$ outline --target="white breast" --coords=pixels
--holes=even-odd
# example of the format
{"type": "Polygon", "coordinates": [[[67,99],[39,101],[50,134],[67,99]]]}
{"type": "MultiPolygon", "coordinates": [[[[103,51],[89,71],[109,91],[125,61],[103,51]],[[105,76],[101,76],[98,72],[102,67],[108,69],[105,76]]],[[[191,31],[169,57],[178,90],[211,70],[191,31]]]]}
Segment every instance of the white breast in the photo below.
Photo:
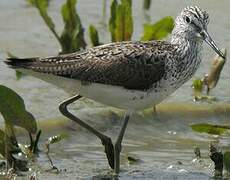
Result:
{"type": "Polygon", "coordinates": [[[168,88],[167,81],[161,83],[161,91],[154,92],[154,90],[144,91],[132,90],[128,90],[124,88],[119,86],[115,86],[107,85],[96,83],[85,83],[78,80],[57,76],[50,74],[41,73],[35,72],[31,70],[25,69],[20,69],[21,72],[31,75],[38,78],[55,85],[56,86],[61,88],[67,92],[73,95],[78,94],[90,99],[91,99],[104,104],[122,109],[129,109],[134,110],[143,109],[159,103],[175,90],[175,88],[168,88]]]}

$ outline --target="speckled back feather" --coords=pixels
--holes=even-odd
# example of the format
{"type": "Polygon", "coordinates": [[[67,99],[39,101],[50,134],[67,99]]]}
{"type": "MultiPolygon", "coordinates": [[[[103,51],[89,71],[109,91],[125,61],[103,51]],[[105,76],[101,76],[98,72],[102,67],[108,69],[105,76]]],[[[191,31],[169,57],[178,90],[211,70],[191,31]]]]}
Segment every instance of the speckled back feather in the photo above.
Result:
{"type": "Polygon", "coordinates": [[[153,41],[151,42],[125,42],[113,43],[88,49],[82,52],[65,55],[60,55],[55,57],[41,58],[36,58],[20,60],[8,59],[8,64],[16,68],[20,68],[21,67],[44,73],[49,73],[70,78],[77,79],[83,81],[114,85],[118,86],[122,86],[128,89],[142,90],[146,90],[152,87],[153,84],[158,81],[164,76],[165,72],[164,68],[169,58],[173,56],[176,51],[176,46],[166,42],[160,41],[153,41]]]}

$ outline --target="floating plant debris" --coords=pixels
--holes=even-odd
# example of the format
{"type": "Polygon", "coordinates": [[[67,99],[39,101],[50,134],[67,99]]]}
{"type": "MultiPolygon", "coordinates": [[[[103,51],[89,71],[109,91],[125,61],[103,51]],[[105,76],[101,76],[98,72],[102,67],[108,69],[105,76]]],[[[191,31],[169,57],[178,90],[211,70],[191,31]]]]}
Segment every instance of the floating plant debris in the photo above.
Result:
{"type": "MultiPolygon", "coordinates": [[[[203,79],[197,79],[193,80],[193,84],[192,85],[193,91],[194,101],[202,101],[200,100],[209,101],[215,101],[216,99],[215,97],[211,96],[208,95],[209,94],[210,90],[215,88],[219,80],[221,72],[223,68],[226,61],[227,60],[223,58],[218,55],[217,55],[213,58],[211,68],[210,67],[210,71],[208,74],[207,73],[203,79]],[[206,86],[206,95],[202,94],[206,86]]],[[[226,49],[222,49],[222,51],[225,57],[226,57],[227,52],[226,49]]]]}
{"type": "MultiPolygon", "coordinates": [[[[223,68],[226,61],[227,60],[223,58],[218,55],[217,55],[213,58],[212,62],[212,66],[211,64],[210,72],[209,73],[205,75],[203,82],[207,87],[207,95],[211,89],[215,88],[219,80],[221,72],[223,68]]],[[[226,49],[222,49],[222,51],[225,57],[226,57],[226,53],[227,53],[226,49]]]]}
{"type": "Polygon", "coordinates": [[[198,124],[200,123],[196,124],[192,124],[191,126],[192,130],[200,133],[206,133],[216,135],[220,135],[226,132],[226,130],[230,130],[230,126],[219,125],[215,125],[203,123],[198,124]]]}

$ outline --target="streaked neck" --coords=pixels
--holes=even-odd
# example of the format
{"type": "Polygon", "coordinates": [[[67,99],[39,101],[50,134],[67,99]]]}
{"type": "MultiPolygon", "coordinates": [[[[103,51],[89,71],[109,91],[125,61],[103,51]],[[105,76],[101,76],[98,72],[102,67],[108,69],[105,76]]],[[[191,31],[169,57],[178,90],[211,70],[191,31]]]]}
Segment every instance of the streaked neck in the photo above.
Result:
{"type": "Polygon", "coordinates": [[[182,32],[179,28],[175,27],[172,33],[171,39],[171,43],[176,45],[178,46],[178,50],[181,55],[181,57],[187,56],[191,56],[192,54],[196,54],[198,57],[200,54],[200,52],[202,48],[202,42],[204,42],[200,39],[195,38],[191,38],[186,32],[182,32]]]}
{"type": "Polygon", "coordinates": [[[177,68],[179,72],[179,77],[180,75],[183,82],[184,83],[185,82],[192,77],[192,76],[196,71],[199,66],[201,61],[201,57],[202,41],[194,38],[188,38],[188,35],[185,33],[178,33],[175,29],[172,34],[171,41],[171,43],[177,45],[178,47],[177,51],[181,58],[178,59],[177,68]]]}

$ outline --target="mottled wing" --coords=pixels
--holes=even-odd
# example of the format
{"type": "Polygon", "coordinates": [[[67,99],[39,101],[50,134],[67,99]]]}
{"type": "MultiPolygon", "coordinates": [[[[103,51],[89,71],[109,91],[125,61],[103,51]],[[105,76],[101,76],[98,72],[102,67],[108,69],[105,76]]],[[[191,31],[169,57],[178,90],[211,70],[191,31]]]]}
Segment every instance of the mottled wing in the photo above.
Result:
{"type": "Polygon", "coordinates": [[[55,57],[23,59],[21,60],[8,59],[6,63],[14,67],[20,67],[34,70],[35,71],[45,73],[49,73],[70,78],[77,79],[82,81],[99,83],[120,86],[122,86],[128,89],[142,90],[146,90],[152,87],[153,84],[161,79],[164,75],[165,64],[167,60],[168,52],[165,48],[173,49],[172,45],[165,42],[157,41],[150,42],[131,42],[113,43],[92,48],[79,53],[68,54],[55,57]]]}

